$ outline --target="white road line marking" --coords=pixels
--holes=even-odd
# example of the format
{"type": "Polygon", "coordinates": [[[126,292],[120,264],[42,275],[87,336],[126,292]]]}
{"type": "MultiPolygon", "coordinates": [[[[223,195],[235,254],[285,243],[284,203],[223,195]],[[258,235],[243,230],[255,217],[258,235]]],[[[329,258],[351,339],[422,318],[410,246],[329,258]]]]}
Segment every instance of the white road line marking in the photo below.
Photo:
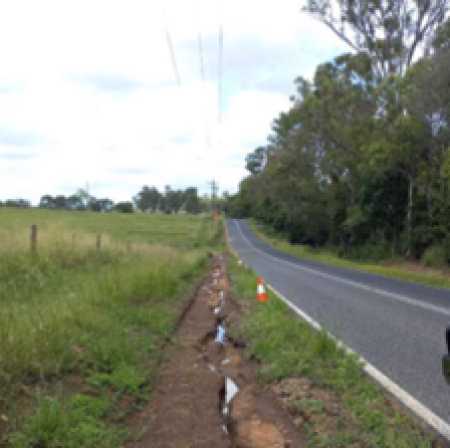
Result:
{"type": "MultiPolygon", "coordinates": [[[[387,390],[402,403],[445,438],[450,441],[450,425],[413,397],[374,366],[339,340],[333,335],[327,331],[328,335],[334,339],[338,345],[344,349],[348,353],[356,355],[364,365],[364,371],[372,378],[387,390]]],[[[321,273],[308,268],[304,268],[294,264],[265,253],[252,245],[242,233],[236,221],[233,221],[237,229],[246,243],[255,250],[265,256],[306,271],[336,280],[362,287],[381,294],[392,295],[381,290],[374,290],[358,283],[347,281],[331,275],[321,273]]],[[[310,325],[318,331],[322,331],[322,326],[307,314],[288,300],[273,287],[267,284],[267,287],[274,293],[291,309],[310,325]]],[[[396,294],[393,294],[394,298],[398,299],[396,294]]],[[[410,303],[409,298],[407,303],[410,303]]]]}
{"type": "Polygon", "coordinates": [[[236,221],[234,219],[234,223],[241,236],[248,246],[263,256],[271,259],[283,264],[290,266],[308,273],[339,282],[351,286],[396,300],[406,304],[419,307],[426,310],[450,316],[450,309],[427,303],[422,302],[399,294],[393,293],[380,289],[365,285],[361,283],[345,279],[329,274],[324,273],[311,268],[304,267],[271,255],[257,248],[245,237],[236,221]]]}
{"type": "MultiPolygon", "coordinates": [[[[363,364],[364,371],[373,379],[380,384],[394,396],[446,439],[450,440],[450,425],[435,414],[389,378],[358,354],[344,344],[333,335],[327,331],[327,334],[336,342],[338,346],[344,349],[347,353],[356,355],[363,364]]],[[[321,325],[300,309],[293,304],[276,290],[267,283],[267,287],[274,293],[290,308],[316,330],[321,331],[322,329],[321,325]]]]}

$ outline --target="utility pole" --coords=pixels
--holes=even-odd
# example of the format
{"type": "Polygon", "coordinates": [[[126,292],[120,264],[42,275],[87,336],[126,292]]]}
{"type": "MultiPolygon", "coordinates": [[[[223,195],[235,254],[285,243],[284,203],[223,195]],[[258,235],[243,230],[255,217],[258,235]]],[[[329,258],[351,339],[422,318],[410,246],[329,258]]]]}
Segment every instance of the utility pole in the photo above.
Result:
{"type": "Polygon", "coordinates": [[[216,194],[218,192],[219,188],[219,187],[214,178],[213,180],[208,182],[208,184],[211,188],[211,210],[212,214],[215,210],[216,194]]]}

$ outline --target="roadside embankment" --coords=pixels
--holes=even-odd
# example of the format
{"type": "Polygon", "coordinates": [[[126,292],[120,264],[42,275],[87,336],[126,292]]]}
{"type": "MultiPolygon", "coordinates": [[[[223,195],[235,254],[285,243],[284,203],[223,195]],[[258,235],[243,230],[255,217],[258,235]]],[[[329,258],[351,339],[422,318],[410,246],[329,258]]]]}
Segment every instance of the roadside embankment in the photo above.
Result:
{"type": "Polygon", "coordinates": [[[282,401],[305,441],[302,446],[313,447],[343,446],[361,447],[374,446],[397,447],[427,447],[446,446],[390,397],[377,385],[364,374],[362,366],[356,356],[348,354],[323,332],[317,332],[291,312],[287,306],[272,292],[268,290],[268,301],[260,304],[256,300],[256,277],[252,270],[238,264],[234,257],[230,257],[229,268],[235,296],[242,309],[246,310],[246,316],[240,320],[237,334],[247,342],[247,356],[259,361],[258,371],[261,381],[282,401]]]}

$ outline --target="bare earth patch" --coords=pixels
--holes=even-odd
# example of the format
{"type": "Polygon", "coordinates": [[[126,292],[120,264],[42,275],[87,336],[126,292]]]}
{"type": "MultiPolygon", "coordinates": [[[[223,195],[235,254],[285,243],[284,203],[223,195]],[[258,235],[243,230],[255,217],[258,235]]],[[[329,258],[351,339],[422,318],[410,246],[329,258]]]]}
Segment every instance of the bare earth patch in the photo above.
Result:
{"type": "Polygon", "coordinates": [[[407,261],[386,261],[381,263],[381,266],[395,268],[399,269],[413,273],[423,274],[432,277],[448,277],[450,273],[449,270],[435,268],[429,267],[424,266],[417,262],[407,261]]]}
{"type": "Polygon", "coordinates": [[[245,358],[243,350],[245,343],[231,337],[230,324],[241,311],[228,293],[228,284],[225,256],[217,256],[214,261],[208,275],[178,329],[175,343],[166,350],[166,361],[148,404],[131,419],[130,424],[135,438],[127,444],[128,448],[204,447],[225,448],[237,447],[244,448],[280,448],[301,446],[301,438],[289,415],[271,390],[264,390],[258,384],[253,364],[245,358]],[[237,387],[237,392],[229,402],[230,383],[237,387]],[[220,341],[219,327],[224,330],[223,345],[220,341]]]}

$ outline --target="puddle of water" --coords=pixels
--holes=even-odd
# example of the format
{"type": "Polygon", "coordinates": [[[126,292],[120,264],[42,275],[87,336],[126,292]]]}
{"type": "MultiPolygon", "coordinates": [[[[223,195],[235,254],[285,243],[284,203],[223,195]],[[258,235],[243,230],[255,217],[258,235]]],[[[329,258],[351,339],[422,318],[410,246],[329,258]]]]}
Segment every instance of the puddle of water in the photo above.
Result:
{"type": "Polygon", "coordinates": [[[214,309],[214,313],[217,314],[221,311],[222,307],[218,307],[214,309]]]}
{"type": "Polygon", "coordinates": [[[224,344],[225,332],[225,328],[221,325],[219,324],[217,327],[217,332],[215,338],[215,342],[222,344],[224,344]]]}
{"type": "Polygon", "coordinates": [[[223,360],[222,363],[222,364],[226,365],[224,364],[229,364],[230,362],[231,361],[227,358],[223,360]]]}

